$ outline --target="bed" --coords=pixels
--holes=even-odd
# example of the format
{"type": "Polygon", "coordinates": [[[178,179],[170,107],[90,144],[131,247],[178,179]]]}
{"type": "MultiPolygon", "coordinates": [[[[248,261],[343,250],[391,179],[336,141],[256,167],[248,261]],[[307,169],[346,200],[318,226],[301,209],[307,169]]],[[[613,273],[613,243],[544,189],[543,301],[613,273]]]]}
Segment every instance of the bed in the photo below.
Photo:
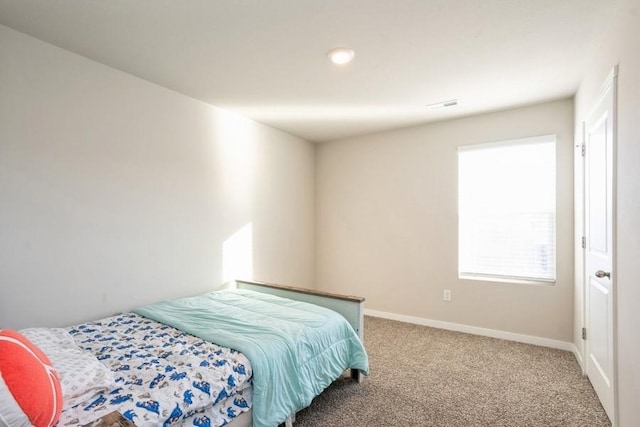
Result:
{"type": "MultiPolygon", "coordinates": [[[[40,329],[22,331],[37,345],[45,347],[53,341],[74,340],[67,347],[79,346],[83,355],[99,361],[99,366],[88,373],[75,372],[75,376],[94,383],[80,387],[84,393],[74,397],[65,405],[58,426],[79,427],[116,410],[138,426],[174,425],[197,426],[273,426],[292,423],[296,412],[310,404],[312,399],[348,369],[358,382],[363,374],[368,374],[368,359],[362,343],[363,299],[257,282],[237,281],[226,289],[202,295],[157,303],[114,316],[46,334],[40,329]]],[[[65,355],[52,354],[51,360],[55,368],[65,364],[69,373],[82,365],[65,355]]],[[[72,395],[70,383],[64,396],[72,395]]],[[[43,347],[46,354],[56,352],[43,347]]]]}

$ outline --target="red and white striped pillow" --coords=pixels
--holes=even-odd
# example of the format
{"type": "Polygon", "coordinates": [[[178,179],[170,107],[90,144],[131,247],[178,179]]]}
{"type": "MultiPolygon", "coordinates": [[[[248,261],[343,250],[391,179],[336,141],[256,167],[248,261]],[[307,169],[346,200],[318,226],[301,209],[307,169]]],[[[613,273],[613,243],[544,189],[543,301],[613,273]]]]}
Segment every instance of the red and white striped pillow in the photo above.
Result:
{"type": "Polygon", "coordinates": [[[0,331],[0,425],[47,427],[53,426],[57,423],[63,406],[61,389],[57,375],[46,355],[23,336],[15,331],[6,329],[0,331]]]}

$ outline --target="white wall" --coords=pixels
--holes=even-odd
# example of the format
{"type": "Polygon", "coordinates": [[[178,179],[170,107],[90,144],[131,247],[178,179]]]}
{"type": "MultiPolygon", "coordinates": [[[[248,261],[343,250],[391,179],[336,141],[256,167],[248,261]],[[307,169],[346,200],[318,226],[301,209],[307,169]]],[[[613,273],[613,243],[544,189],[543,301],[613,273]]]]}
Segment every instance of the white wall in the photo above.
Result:
{"type": "Polygon", "coordinates": [[[201,293],[221,284],[224,276],[223,243],[248,224],[252,224],[252,249],[241,240],[230,253],[244,257],[236,267],[252,267],[254,279],[312,286],[314,273],[314,147],[310,143],[208,105],[0,26],[0,299],[0,327],[17,328],[36,325],[65,325],[102,316],[163,298],[201,293]]]}
{"type": "MultiPolygon", "coordinates": [[[[613,271],[617,288],[617,321],[618,327],[617,346],[619,427],[640,426],[640,407],[637,402],[640,397],[640,311],[637,306],[640,301],[640,65],[640,3],[636,0],[623,0],[614,20],[600,49],[594,53],[594,58],[577,92],[575,115],[577,133],[600,92],[602,83],[615,64],[619,64],[618,78],[617,127],[617,227],[616,240],[617,262],[613,271]]],[[[576,345],[582,345],[578,330],[582,326],[583,306],[582,272],[579,265],[576,280],[576,330],[575,339],[576,345]]]]}
{"type": "Polygon", "coordinates": [[[321,144],[316,151],[316,285],[318,289],[354,294],[366,297],[366,308],[393,313],[535,336],[569,342],[573,341],[573,100],[562,100],[534,106],[321,144]],[[557,283],[552,286],[484,282],[457,279],[457,146],[557,133],[558,190],[557,195],[557,283]],[[453,301],[447,303],[442,300],[443,289],[452,289],[453,301]]]}

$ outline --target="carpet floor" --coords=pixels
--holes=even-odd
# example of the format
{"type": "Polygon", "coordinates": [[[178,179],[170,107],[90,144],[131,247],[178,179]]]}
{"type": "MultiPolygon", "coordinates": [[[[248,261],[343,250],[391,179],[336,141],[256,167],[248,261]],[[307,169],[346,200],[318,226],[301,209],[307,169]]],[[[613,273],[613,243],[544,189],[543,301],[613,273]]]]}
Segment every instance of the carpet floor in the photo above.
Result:
{"type": "Polygon", "coordinates": [[[367,316],[365,320],[365,341],[370,363],[370,375],[359,384],[346,377],[335,382],[313,401],[312,405],[297,414],[295,427],[326,426],[445,426],[458,427],[487,426],[611,426],[609,421],[588,380],[583,377],[573,354],[565,351],[375,318],[367,316]]]}

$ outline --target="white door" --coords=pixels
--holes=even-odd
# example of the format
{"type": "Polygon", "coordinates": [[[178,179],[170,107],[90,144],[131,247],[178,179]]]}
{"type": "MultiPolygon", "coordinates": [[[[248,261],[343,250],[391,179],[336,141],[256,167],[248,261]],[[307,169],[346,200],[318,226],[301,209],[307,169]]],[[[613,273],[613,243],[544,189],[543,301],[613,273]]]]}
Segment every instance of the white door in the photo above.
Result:
{"type": "Polygon", "coordinates": [[[615,274],[613,270],[614,244],[614,156],[615,119],[614,112],[616,77],[614,70],[604,87],[603,92],[584,124],[585,134],[585,224],[586,236],[585,273],[586,359],[586,372],[600,400],[610,419],[614,421],[614,314],[615,274]]]}

